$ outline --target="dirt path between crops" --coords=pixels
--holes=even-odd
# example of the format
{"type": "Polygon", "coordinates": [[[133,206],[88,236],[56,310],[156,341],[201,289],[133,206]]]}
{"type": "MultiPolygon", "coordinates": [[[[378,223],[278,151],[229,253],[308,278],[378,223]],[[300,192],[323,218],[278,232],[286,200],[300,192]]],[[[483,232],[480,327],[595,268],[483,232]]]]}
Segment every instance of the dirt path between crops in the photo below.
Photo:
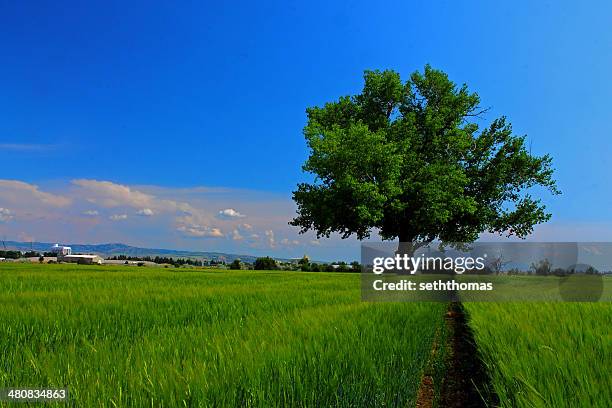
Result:
{"type": "MultiPolygon", "coordinates": [[[[445,317],[445,321],[448,332],[447,346],[446,371],[441,383],[439,401],[435,397],[435,385],[432,375],[426,371],[422,378],[421,384],[418,392],[416,408],[430,408],[435,406],[447,408],[476,408],[498,406],[498,399],[494,393],[487,373],[482,363],[478,357],[476,346],[471,329],[469,328],[465,314],[459,302],[451,302],[445,317]]],[[[436,339],[432,348],[432,360],[440,347],[436,339]]]]}

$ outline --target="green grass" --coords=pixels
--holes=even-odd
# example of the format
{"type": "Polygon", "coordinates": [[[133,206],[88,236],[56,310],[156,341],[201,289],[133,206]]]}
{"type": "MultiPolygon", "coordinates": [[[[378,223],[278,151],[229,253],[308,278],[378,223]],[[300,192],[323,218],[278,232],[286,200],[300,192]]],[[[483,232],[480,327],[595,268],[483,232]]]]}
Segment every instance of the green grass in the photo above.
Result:
{"type": "Polygon", "coordinates": [[[492,379],[492,384],[500,399],[501,407],[609,407],[612,401],[612,378],[609,373],[612,368],[612,307],[606,303],[465,303],[478,347],[492,379]]]}
{"type": "MultiPolygon", "coordinates": [[[[436,391],[444,374],[443,353],[439,351],[432,362],[432,342],[443,351],[446,332],[443,320],[446,303],[361,303],[359,276],[352,274],[192,270],[111,266],[0,264],[0,387],[69,387],[72,406],[92,407],[101,406],[261,406],[413,406],[424,369],[435,378],[436,391]]],[[[491,376],[493,386],[503,407],[607,407],[612,399],[612,381],[609,372],[612,362],[612,307],[607,303],[476,303],[464,303],[482,357],[491,376]]]]}
{"type": "Polygon", "coordinates": [[[69,387],[72,406],[112,406],[413,406],[422,373],[428,362],[434,334],[442,328],[445,303],[375,304],[360,302],[359,276],[351,274],[183,270],[114,266],[34,265],[2,264],[0,272],[0,387],[69,387]]]}

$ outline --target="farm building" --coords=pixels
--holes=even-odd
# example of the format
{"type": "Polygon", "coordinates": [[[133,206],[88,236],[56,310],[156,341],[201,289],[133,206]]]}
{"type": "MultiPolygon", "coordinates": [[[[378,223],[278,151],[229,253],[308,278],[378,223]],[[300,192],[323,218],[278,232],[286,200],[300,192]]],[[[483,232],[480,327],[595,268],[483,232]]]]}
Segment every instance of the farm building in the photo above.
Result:
{"type": "Polygon", "coordinates": [[[68,256],[72,254],[72,250],[71,247],[65,246],[60,246],[59,244],[55,244],[51,249],[51,252],[56,253],[58,257],[61,256],[68,256]]]}
{"type": "Polygon", "coordinates": [[[84,264],[102,264],[102,257],[95,255],[73,255],[71,247],[65,246],[60,246],[59,244],[55,244],[51,249],[51,252],[57,254],[57,262],[66,262],[84,264]]]}
{"type": "Polygon", "coordinates": [[[59,262],[66,262],[82,264],[102,264],[102,257],[95,255],[74,255],[58,255],[57,260],[59,262]]]}

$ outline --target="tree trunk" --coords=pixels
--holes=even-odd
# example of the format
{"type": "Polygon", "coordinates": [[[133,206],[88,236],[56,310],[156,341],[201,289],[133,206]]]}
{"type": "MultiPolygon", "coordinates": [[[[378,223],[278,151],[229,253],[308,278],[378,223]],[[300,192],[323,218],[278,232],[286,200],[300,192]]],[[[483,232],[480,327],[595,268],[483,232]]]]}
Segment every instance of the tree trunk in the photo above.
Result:
{"type": "MultiPolygon", "coordinates": [[[[396,255],[412,257],[414,254],[415,250],[414,241],[413,243],[414,238],[411,234],[405,233],[400,232],[398,247],[396,252],[396,255]]],[[[401,269],[403,270],[397,270],[397,274],[409,274],[413,271],[401,269]]]]}
{"type": "Polygon", "coordinates": [[[415,250],[413,241],[401,241],[400,239],[396,253],[403,256],[405,254],[412,258],[413,255],[415,250]]]}
{"type": "Polygon", "coordinates": [[[404,255],[404,253],[410,256],[412,256],[414,252],[414,246],[415,236],[412,232],[407,229],[404,230],[400,229],[398,236],[399,240],[398,249],[396,253],[404,255]]]}

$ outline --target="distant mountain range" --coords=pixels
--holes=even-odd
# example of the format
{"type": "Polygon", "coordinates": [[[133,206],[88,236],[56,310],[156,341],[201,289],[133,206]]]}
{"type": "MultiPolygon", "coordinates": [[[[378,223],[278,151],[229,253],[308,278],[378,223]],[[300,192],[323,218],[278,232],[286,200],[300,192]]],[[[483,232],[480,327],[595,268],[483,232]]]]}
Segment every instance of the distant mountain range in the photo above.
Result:
{"type": "MultiPolygon", "coordinates": [[[[120,243],[108,243],[106,244],[61,244],[72,248],[73,253],[79,253],[96,254],[106,258],[121,255],[140,257],[148,256],[153,257],[157,256],[166,257],[217,260],[224,260],[231,263],[234,259],[239,259],[245,262],[253,263],[258,256],[233,254],[218,252],[205,252],[163,249],[141,248],[127,245],[120,243]]],[[[46,252],[51,250],[51,247],[56,243],[4,241],[4,245],[0,250],[4,249],[11,250],[46,252]]],[[[281,258],[275,258],[280,261],[286,261],[289,259],[281,258]]]]}

